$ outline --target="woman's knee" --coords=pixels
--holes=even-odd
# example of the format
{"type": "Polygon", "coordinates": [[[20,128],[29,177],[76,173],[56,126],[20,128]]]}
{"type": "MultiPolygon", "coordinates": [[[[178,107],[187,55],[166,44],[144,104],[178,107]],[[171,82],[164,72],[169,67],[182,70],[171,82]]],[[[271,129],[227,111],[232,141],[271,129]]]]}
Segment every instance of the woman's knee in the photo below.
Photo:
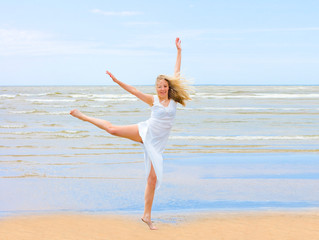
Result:
{"type": "Polygon", "coordinates": [[[112,135],[117,136],[118,131],[116,127],[112,126],[110,126],[105,129],[108,133],[112,135]]]}
{"type": "Polygon", "coordinates": [[[150,173],[150,175],[148,177],[148,183],[150,186],[155,188],[157,180],[156,174],[154,173],[150,173]]]}

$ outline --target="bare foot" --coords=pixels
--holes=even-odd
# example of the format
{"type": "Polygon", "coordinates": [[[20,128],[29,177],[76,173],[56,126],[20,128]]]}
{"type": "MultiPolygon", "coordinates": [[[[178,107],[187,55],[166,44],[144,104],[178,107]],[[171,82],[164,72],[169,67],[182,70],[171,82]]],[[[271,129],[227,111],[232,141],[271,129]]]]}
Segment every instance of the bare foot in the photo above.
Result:
{"type": "Polygon", "coordinates": [[[152,220],[148,220],[141,218],[141,220],[149,226],[150,230],[157,230],[158,228],[154,226],[152,222],[150,221],[152,220]]]}
{"type": "Polygon", "coordinates": [[[82,113],[77,109],[74,109],[70,111],[70,113],[72,116],[84,121],[85,121],[85,115],[82,113]]]}

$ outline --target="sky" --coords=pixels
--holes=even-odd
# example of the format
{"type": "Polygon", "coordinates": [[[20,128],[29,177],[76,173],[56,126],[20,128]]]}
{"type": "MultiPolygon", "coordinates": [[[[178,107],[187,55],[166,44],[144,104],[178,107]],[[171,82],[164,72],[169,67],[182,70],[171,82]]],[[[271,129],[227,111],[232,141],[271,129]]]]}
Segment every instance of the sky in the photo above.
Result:
{"type": "Polygon", "coordinates": [[[120,80],[132,85],[153,85],[158,74],[173,75],[176,56],[175,38],[180,37],[182,44],[182,75],[196,84],[229,85],[319,85],[319,0],[210,0],[186,0],[182,1],[166,0],[156,1],[60,0],[45,1],[41,0],[0,0],[0,85],[114,85],[111,79],[106,76],[105,71],[109,70],[120,80]]]}

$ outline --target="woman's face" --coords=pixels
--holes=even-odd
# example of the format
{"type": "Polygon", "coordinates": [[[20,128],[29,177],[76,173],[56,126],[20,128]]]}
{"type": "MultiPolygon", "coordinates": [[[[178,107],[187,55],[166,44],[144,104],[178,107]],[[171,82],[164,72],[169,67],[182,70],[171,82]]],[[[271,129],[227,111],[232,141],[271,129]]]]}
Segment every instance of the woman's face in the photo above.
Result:
{"type": "Polygon", "coordinates": [[[156,88],[157,94],[159,97],[164,98],[168,97],[169,85],[167,81],[163,79],[161,80],[159,80],[156,84],[156,88]]]}

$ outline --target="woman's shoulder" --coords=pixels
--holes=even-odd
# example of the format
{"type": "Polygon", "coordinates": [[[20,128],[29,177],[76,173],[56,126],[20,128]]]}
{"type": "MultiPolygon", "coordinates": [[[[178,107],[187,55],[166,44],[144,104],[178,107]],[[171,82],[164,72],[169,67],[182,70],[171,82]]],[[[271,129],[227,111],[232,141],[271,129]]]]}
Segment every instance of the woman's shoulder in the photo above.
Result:
{"type": "Polygon", "coordinates": [[[176,107],[178,103],[178,101],[177,103],[174,99],[170,99],[170,101],[171,101],[173,106],[176,107]]]}

